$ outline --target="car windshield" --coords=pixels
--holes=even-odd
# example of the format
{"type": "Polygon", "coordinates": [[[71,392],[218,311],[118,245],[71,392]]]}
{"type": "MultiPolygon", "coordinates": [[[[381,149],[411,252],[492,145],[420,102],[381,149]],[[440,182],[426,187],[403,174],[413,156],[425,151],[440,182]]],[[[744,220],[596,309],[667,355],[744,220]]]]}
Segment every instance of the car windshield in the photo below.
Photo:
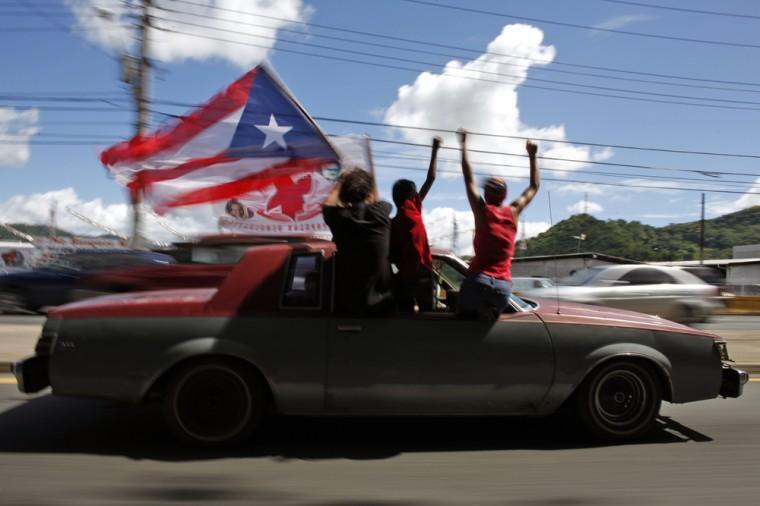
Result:
{"type": "Polygon", "coordinates": [[[191,256],[190,260],[192,263],[209,264],[233,264],[238,263],[250,245],[223,245],[203,246],[197,245],[192,247],[191,256]]]}
{"type": "Polygon", "coordinates": [[[563,279],[561,284],[567,286],[579,286],[589,284],[604,270],[604,267],[592,267],[577,271],[576,271],[567,278],[563,279]]]}
{"type": "Polygon", "coordinates": [[[531,310],[535,308],[536,304],[523,299],[512,293],[510,296],[511,301],[516,305],[523,310],[531,310]]]}

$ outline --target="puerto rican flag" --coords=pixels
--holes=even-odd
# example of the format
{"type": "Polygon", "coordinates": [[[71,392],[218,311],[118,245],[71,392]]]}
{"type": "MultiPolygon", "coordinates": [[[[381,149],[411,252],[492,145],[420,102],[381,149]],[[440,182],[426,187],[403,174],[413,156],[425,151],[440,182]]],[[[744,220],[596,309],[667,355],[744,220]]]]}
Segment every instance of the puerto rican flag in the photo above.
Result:
{"type": "MultiPolygon", "coordinates": [[[[269,69],[261,65],[250,71],[204,105],[156,132],[114,145],[101,153],[101,161],[118,181],[134,191],[142,192],[144,200],[160,214],[177,207],[221,201],[271,188],[291,188],[307,174],[337,173],[340,157],[314,121],[269,69]]],[[[305,181],[300,186],[307,190],[305,181]]],[[[291,213],[295,219],[297,209],[291,213]]]]}

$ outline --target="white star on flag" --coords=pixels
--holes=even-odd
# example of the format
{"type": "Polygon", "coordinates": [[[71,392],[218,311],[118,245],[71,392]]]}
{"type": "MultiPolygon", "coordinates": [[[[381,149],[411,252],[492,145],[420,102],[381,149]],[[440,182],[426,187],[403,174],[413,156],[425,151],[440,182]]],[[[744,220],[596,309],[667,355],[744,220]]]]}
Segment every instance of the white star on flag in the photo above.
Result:
{"type": "Polygon", "coordinates": [[[294,127],[284,126],[279,126],[273,114],[270,114],[269,125],[253,125],[266,135],[262,149],[273,143],[277,143],[281,148],[287,148],[287,145],[284,139],[284,135],[290,131],[294,127]]]}

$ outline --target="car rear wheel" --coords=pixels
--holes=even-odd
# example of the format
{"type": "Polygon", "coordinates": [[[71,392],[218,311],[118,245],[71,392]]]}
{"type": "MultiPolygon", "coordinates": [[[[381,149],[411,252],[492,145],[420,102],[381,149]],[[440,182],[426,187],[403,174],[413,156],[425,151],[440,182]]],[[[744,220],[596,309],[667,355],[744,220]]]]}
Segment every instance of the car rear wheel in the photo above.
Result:
{"type": "Polygon", "coordinates": [[[263,386],[256,376],[247,368],[235,362],[223,360],[214,360],[189,365],[179,370],[171,378],[166,387],[164,398],[164,415],[168,427],[175,437],[182,442],[205,446],[222,446],[240,443],[248,439],[260,423],[265,409],[266,397],[263,386]]]}
{"type": "Polygon", "coordinates": [[[645,435],[654,425],[660,408],[662,397],[662,388],[655,371],[649,365],[636,362],[614,362],[602,366],[593,372],[584,382],[576,397],[576,406],[580,420],[587,430],[596,437],[608,441],[619,441],[631,439],[645,435]]]}

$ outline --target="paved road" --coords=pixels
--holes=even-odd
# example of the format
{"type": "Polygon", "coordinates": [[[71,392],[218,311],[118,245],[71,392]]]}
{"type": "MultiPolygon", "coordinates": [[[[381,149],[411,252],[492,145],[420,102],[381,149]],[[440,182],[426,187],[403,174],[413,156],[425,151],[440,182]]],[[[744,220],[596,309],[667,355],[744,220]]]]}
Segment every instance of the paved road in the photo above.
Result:
{"type": "Polygon", "coordinates": [[[508,505],[756,505],[760,496],[760,383],[750,383],[743,398],[731,400],[719,399],[681,406],[664,405],[660,428],[643,442],[617,446],[595,446],[559,420],[452,419],[374,420],[281,419],[270,422],[259,442],[248,447],[226,452],[183,449],[166,438],[156,406],[134,407],[98,401],[63,399],[44,395],[28,398],[14,392],[13,386],[0,386],[0,504],[90,505],[155,504],[299,504],[316,506],[359,505],[417,506],[465,504],[508,505]]]}

